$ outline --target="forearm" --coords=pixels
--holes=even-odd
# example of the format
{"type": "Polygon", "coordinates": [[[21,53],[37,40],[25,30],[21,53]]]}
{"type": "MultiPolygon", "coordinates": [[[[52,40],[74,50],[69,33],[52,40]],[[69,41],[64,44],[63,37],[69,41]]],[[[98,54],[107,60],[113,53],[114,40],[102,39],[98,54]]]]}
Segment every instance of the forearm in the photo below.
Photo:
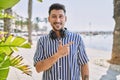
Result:
{"type": "Polygon", "coordinates": [[[39,72],[44,71],[48,69],[52,66],[53,66],[54,63],[60,58],[58,54],[56,52],[54,55],[44,60],[37,62],[36,66],[34,67],[36,67],[36,71],[39,72]]]}
{"type": "Polygon", "coordinates": [[[89,68],[88,64],[85,64],[81,66],[81,68],[82,80],[89,80],[89,68]]]}
{"type": "Polygon", "coordinates": [[[52,56],[44,60],[37,62],[36,66],[35,64],[36,70],[38,72],[45,71],[46,70],[53,66],[54,63],[55,65],[55,61],[56,63],[58,59],[62,57],[67,56],[69,53],[69,47],[68,46],[73,43],[71,42],[65,45],[62,45],[61,41],[58,48],[58,51],[52,56]]]}

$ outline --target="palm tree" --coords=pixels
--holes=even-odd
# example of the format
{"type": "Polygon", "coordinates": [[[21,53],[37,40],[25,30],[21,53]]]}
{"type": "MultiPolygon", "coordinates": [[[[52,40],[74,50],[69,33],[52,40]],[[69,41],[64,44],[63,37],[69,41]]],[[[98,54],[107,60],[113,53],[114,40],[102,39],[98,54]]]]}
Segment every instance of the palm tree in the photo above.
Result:
{"type": "MultiPolygon", "coordinates": [[[[28,42],[32,44],[32,39],[31,35],[32,31],[32,23],[31,19],[32,15],[32,0],[29,0],[28,3],[28,42]]],[[[40,2],[42,2],[42,0],[37,0],[40,2]]]]}
{"type": "Polygon", "coordinates": [[[115,21],[115,26],[113,34],[113,44],[112,53],[112,57],[110,61],[109,62],[113,64],[120,64],[120,0],[114,0],[114,16],[113,17],[115,21]]]}
{"type": "Polygon", "coordinates": [[[3,32],[0,32],[0,80],[6,80],[6,79],[8,76],[10,68],[11,67],[9,66],[14,67],[20,70],[24,73],[31,76],[31,71],[29,66],[24,64],[23,65],[22,59],[23,61],[23,57],[19,55],[15,56],[11,55],[16,51],[18,51],[18,48],[31,48],[31,45],[26,41],[27,40],[21,37],[16,36],[18,37],[16,37],[12,35],[8,35],[7,33],[3,32]],[[6,37],[7,34],[8,36],[6,37]]]}
{"type": "MultiPolygon", "coordinates": [[[[14,37],[13,35],[9,35],[10,33],[9,31],[10,29],[8,25],[10,25],[10,22],[8,17],[5,17],[7,19],[3,20],[8,22],[6,23],[4,24],[6,25],[4,30],[7,31],[8,31],[8,33],[4,32],[0,32],[0,80],[6,80],[9,72],[10,66],[12,66],[18,69],[19,69],[25,73],[25,74],[30,75],[31,75],[31,71],[29,70],[29,66],[27,65],[25,65],[21,62],[23,58],[21,57],[23,56],[19,56],[19,55],[15,57],[14,57],[11,55],[15,52],[13,51],[18,51],[17,47],[25,48],[29,48],[31,47],[29,43],[27,42],[26,44],[26,40],[24,38],[20,37],[14,37]],[[8,21],[7,20],[8,18],[8,21]]],[[[7,13],[11,13],[11,8],[9,7],[11,7],[18,3],[20,1],[18,0],[0,0],[0,10],[5,9],[6,9],[5,12],[7,13]]],[[[5,15],[1,16],[0,17],[4,18],[4,16],[5,15]]]]}
{"type": "Polygon", "coordinates": [[[32,0],[29,0],[28,3],[28,42],[32,44],[32,39],[31,35],[32,31],[32,24],[31,20],[32,14],[32,0]]]}
{"type": "MultiPolygon", "coordinates": [[[[5,14],[8,15],[12,15],[12,11],[11,7],[18,3],[20,0],[0,0],[0,10],[4,9],[5,14]]],[[[7,33],[10,34],[11,26],[11,18],[7,17],[4,17],[5,15],[3,15],[4,20],[4,31],[5,31],[9,32],[7,33]]]]}
{"type": "MultiPolygon", "coordinates": [[[[4,18],[4,30],[6,33],[7,31],[9,35],[11,31],[11,25],[12,21],[11,18],[4,18]]],[[[4,13],[10,15],[12,15],[12,9],[10,8],[8,8],[4,10],[4,13]]]]}

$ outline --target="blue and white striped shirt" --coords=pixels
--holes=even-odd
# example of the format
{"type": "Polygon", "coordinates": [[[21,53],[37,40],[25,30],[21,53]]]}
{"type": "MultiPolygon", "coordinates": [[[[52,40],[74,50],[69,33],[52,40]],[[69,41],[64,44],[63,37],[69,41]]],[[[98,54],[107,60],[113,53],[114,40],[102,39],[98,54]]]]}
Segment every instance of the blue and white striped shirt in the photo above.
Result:
{"type": "MultiPolygon", "coordinates": [[[[63,45],[69,43],[69,42],[73,42],[72,46],[71,44],[70,47],[70,52],[68,56],[63,57],[56,62],[52,67],[45,71],[44,71],[42,80],[80,80],[80,67],[82,64],[86,64],[89,61],[85,51],[85,48],[82,40],[80,35],[67,31],[67,33],[66,37],[62,38],[61,39],[63,45]]],[[[51,56],[55,53],[57,52],[58,47],[59,43],[59,39],[52,39],[51,40],[50,35],[45,35],[47,36],[40,37],[40,40],[39,38],[38,42],[35,55],[34,56],[34,64],[35,64],[39,61],[46,59],[51,56]]]]}

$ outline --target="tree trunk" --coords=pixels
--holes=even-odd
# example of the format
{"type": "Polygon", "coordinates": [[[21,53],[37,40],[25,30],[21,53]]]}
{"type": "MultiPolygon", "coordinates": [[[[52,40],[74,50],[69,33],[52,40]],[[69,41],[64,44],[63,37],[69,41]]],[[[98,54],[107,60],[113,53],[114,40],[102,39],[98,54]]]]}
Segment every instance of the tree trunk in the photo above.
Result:
{"type": "MultiPolygon", "coordinates": [[[[7,31],[9,35],[10,34],[12,30],[11,27],[12,20],[9,18],[4,18],[4,30],[6,33],[7,31]]],[[[12,9],[10,8],[6,9],[4,12],[5,14],[12,15],[12,9]]]]}
{"type": "Polygon", "coordinates": [[[29,41],[32,45],[32,35],[31,37],[32,29],[32,24],[31,20],[32,14],[32,0],[29,0],[28,3],[28,43],[29,41]]]}
{"type": "Polygon", "coordinates": [[[114,17],[113,15],[115,22],[115,26],[113,36],[113,44],[112,53],[112,57],[110,61],[110,63],[115,64],[120,64],[120,0],[114,0],[114,17]]]}

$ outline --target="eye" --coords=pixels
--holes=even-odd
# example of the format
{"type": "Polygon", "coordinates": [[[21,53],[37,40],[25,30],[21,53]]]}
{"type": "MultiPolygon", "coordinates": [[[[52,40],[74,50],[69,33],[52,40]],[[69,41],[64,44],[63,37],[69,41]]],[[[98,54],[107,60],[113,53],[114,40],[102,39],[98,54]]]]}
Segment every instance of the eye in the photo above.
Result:
{"type": "Polygon", "coordinates": [[[60,15],[59,18],[61,18],[61,19],[65,17],[62,15],[60,15]]]}
{"type": "Polygon", "coordinates": [[[55,14],[54,16],[53,14],[52,18],[56,18],[55,14]]]}

